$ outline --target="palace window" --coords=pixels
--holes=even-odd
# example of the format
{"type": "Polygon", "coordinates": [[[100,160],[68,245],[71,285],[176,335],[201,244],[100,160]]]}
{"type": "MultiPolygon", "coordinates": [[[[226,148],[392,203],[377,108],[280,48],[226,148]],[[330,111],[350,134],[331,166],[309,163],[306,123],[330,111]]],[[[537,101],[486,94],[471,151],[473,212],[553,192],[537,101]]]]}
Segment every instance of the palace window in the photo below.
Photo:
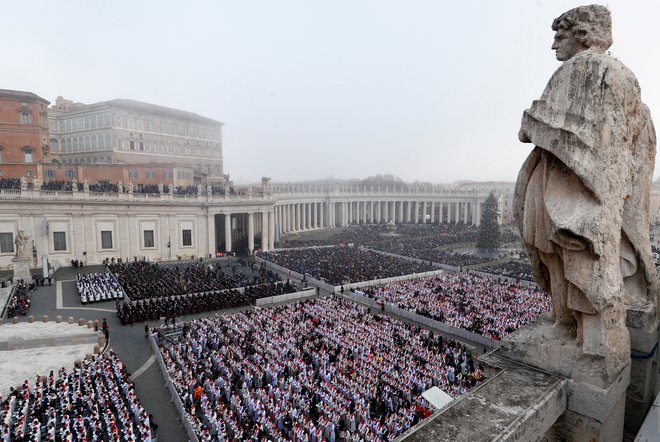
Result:
{"type": "Polygon", "coordinates": [[[53,232],[53,250],[56,251],[65,251],[67,250],[66,241],[66,232],[61,231],[59,232],[53,232]]]}
{"type": "Polygon", "coordinates": [[[189,229],[185,229],[183,230],[182,231],[182,245],[185,246],[192,246],[192,231],[189,229]]]}
{"type": "Polygon", "coordinates": [[[21,111],[20,114],[20,120],[21,124],[32,124],[32,122],[31,113],[27,111],[21,111]]]}
{"type": "Polygon", "coordinates": [[[13,232],[4,232],[0,234],[0,253],[13,253],[14,251],[13,232]]]}
{"type": "Polygon", "coordinates": [[[154,231],[152,230],[146,230],[142,233],[144,233],[144,246],[145,248],[149,248],[154,247],[154,231]]]}
{"type": "Polygon", "coordinates": [[[112,235],[112,231],[101,231],[101,248],[104,249],[111,249],[113,248],[112,235]]]}

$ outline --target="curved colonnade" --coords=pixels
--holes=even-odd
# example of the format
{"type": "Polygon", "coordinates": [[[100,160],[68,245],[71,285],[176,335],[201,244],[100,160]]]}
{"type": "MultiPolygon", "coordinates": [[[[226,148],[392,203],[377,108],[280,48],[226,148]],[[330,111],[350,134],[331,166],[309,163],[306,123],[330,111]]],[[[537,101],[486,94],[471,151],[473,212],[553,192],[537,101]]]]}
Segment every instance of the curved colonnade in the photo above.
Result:
{"type": "Polygon", "coordinates": [[[108,193],[5,189],[0,190],[0,268],[10,268],[15,254],[13,241],[19,229],[23,229],[33,242],[34,266],[41,266],[42,257],[48,257],[52,265],[67,265],[70,260],[76,259],[91,264],[112,258],[132,259],[145,257],[151,260],[186,259],[230,252],[253,252],[258,249],[272,250],[281,235],[317,229],[376,223],[464,223],[478,226],[481,215],[481,205],[488,196],[489,190],[456,191],[443,188],[403,188],[397,189],[349,186],[342,187],[332,186],[273,185],[255,192],[251,187],[237,195],[176,195],[168,194],[108,193]]]}

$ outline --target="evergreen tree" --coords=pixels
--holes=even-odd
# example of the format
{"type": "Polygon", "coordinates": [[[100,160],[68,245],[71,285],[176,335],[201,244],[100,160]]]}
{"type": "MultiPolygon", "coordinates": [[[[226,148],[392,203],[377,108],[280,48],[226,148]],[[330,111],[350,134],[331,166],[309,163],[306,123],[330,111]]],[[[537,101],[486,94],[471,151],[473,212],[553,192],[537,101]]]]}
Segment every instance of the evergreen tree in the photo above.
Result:
{"type": "Polygon", "coordinates": [[[477,247],[479,249],[497,249],[500,247],[501,235],[500,226],[498,222],[499,211],[498,210],[498,202],[492,191],[482,206],[481,223],[479,227],[477,247]]]}

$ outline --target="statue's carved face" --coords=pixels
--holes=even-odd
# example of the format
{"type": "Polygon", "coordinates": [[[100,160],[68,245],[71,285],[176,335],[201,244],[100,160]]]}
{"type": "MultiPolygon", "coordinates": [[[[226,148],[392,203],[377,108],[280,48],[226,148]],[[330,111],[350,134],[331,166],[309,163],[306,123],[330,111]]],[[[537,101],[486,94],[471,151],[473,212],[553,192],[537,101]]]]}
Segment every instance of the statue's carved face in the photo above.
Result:
{"type": "Polygon", "coordinates": [[[558,29],[555,34],[552,49],[556,51],[556,58],[560,61],[564,61],[568,60],[578,53],[586,49],[586,46],[575,38],[571,30],[562,29],[558,29]]]}

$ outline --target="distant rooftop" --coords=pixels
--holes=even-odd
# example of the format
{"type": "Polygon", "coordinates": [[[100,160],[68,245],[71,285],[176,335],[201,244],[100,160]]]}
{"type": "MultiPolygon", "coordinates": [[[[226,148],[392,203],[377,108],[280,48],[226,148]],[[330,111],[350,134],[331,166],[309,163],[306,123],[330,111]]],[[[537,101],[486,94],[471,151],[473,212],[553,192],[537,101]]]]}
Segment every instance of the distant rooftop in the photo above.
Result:
{"type": "Polygon", "coordinates": [[[35,100],[39,100],[44,102],[48,104],[51,102],[31,92],[14,90],[0,89],[0,97],[5,98],[20,100],[27,99],[35,100]]]}
{"type": "Polygon", "coordinates": [[[220,125],[224,124],[219,121],[204,117],[195,113],[172,108],[133,100],[127,99],[116,99],[90,104],[86,104],[67,100],[60,96],[57,98],[56,103],[50,110],[66,112],[71,112],[86,109],[92,107],[116,107],[138,111],[161,114],[171,117],[198,121],[210,124],[220,125]]]}

